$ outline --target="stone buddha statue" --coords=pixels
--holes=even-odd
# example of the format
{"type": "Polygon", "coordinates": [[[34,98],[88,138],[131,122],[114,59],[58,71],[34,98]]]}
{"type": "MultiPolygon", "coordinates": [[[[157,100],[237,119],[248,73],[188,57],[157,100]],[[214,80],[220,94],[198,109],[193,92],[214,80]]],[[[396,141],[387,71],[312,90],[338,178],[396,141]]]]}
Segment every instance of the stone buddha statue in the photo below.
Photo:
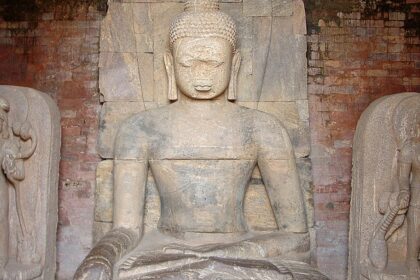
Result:
{"type": "Polygon", "coordinates": [[[287,132],[281,123],[271,115],[239,106],[231,102],[236,99],[237,79],[241,58],[236,46],[236,26],[231,17],[219,10],[219,4],[217,0],[187,1],[185,11],[174,20],[170,28],[170,50],[163,56],[168,78],[169,99],[175,102],[170,105],[136,114],[122,123],[117,135],[114,148],[114,227],[97,243],[76,272],[75,279],[301,279],[296,275],[304,275],[313,279],[327,279],[306,264],[309,260],[310,242],[304,205],[292,146],[287,132]],[[256,232],[249,230],[244,218],[244,197],[253,170],[257,165],[260,169],[279,230],[271,232],[256,232]],[[157,230],[143,234],[143,221],[145,202],[145,191],[148,168],[154,177],[161,202],[161,214],[157,230]]]}

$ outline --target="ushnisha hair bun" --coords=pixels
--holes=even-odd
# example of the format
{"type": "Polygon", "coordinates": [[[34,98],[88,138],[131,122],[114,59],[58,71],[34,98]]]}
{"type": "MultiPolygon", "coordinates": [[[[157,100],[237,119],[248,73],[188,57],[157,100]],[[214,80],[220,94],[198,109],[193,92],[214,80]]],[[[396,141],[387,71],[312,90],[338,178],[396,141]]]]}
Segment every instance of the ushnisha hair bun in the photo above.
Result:
{"type": "Polygon", "coordinates": [[[188,0],[185,5],[185,11],[176,17],[171,25],[169,34],[170,38],[170,48],[172,49],[176,40],[188,37],[204,37],[202,38],[211,37],[215,37],[227,40],[231,45],[234,52],[236,49],[237,31],[236,24],[232,18],[224,12],[220,11],[219,2],[218,0],[188,0]]]}

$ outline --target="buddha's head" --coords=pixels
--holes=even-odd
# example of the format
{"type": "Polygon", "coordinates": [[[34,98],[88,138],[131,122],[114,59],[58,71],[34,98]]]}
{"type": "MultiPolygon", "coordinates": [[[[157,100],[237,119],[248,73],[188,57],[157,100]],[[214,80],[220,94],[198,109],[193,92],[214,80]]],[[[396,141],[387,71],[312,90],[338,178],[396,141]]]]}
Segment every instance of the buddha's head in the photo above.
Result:
{"type": "Polygon", "coordinates": [[[240,54],[236,49],[236,24],[230,16],[220,11],[218,0],[188,0],[184,11],[174,20],[170,28],[170,50],[163,56],[168,77],[169,100],[174,100],[178,99],[178,89],[183,94],[191,98],[206,100],[215,98],[228,91],[228,100],[236,100],[236,82],[241,60],[240,54]]]}

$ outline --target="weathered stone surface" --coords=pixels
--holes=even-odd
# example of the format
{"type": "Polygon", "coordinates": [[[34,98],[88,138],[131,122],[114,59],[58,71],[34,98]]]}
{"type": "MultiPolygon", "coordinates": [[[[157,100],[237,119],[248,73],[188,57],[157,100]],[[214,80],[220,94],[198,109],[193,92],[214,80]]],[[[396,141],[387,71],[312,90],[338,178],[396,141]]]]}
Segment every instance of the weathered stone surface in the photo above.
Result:
{"type": "Polygon", "coordinates": [[[183,5],[180,3],[166,2],[168,3],[157,3],[151,6],[151,14],[153,19],[160,19],[153,21],[153,33],[154,55],[154,83],[155,101],[160,105],[167,105],[169,102],[168,97],[167,78],[164,65],[163,54],[168,51],[169,42],[168,37],[168,31],[172,19],[183,10],[183,5]]]}
{"type": "Polygon", "coordinates": [[[271,0],[262,0],[258,1],[250,0],[243,0],[243,12],[245,16],[255,16],[253,17],[260,16],[271,16],[272,12],[272,5],[271,0]]]}
{"type": "Polygon", "coordinates": [[[420,93],[403,93],[381,98],[371,104],[363,114],[358,124],[354,141],[350,240],[349,279],[417,279],[420,274],[420,268],[418,260],[420,249],[418,238],[420,222],[419,213],[420,194],[417,189],[420,184],[419,144],[420,134],[420,93]],[[408,226],[402,226],[405,219],[408,226]]]}
{"type": "Polygon", "coordinates": [[[294,7],[295,1],[291,0],[272,0],[272,12],[274,16],[281,16],[283,17],[292,16],[294,11],[294,7]]]}
{"type": "Polygon", "coordinates": [[[101,30],[100,49],[101,52],[121,52],[136,53],[136,44],[133,21],[133,14],[132,5],[130,4],[115,3],[111,2],[109,5],[107,16],[102,22],[101,30]]]}
{"type": "Polygon", "coordinates": [[[270,113],[275,116],[283,123],[287,130],[291,139],[294,149],[296,156],[300,158],[308,156],[310,151],[309,134],[309,122],[308,118],[307,111],[305,112],[306,107],[302,109],[297,102],[259,102],[258,105],[258,109],[264,112],[270,113]]]}
{"type": "MultiPolygon", "coordinates": [[[[76,273],[75,280],[100,274],[107,279],[129,279],[146,277],[159,279],[182,277],[191,273],[205,277],[215,277],[219,272],[228,277],[240,278],[244,275],[258,275],[264,279],[299,279],[298,275],[319,279],[325,278],[309,267],[311,243],[307,213],[313,214],[310,171],[308,135],[308,115],[306,91],[306,44],[301,27],[295,27],[303,18],[301,1],[274,3],[270,1],[228,1],[219,5],[237,20],[238,28],[232,18],[217,12],[219,4],[217,0],[187,1],[187,12],[172,22],[173,18],[182,11],[182,3],[170,1],[131,2],[133,27],[136,39],[136,53],[152,58],[153,89],[147,99],[161,108],[146,111],[144,84],[142,79],[142,109],[126,109],[134,103],[109,101],[105,103],[102,117],[100,143],[102,157],[114,159],[110,172],[111,160],[105,164],[98,180],[98,220],[109,220],[111,208],[107,207],[112,196],[112,216],[113,228],[97,244],[76,273]],[[291,271],[269,258],[300,261],[291,271]],[[239,102],[269,114],[241,107],[226,100],[239,102]],[[125,116],[140,111],[124,121],[119,109],[123,104],[125,116]],[[292,56],[283,48],[296,50],[296,55],[292,56]],[[186,264],[190,266],[186,271],[175,267],[186,264]],[[208,265],[218,268],[210,273],[208,265]],[[297,169],[295,154],[300,158],[297,169]],[[117,248],[109,253],[108,247],[117,248]],[[291,20],[296,15],[300,18],[291,20]]],[[[101,235],[107,225],[97,224],[101,235]]]]}
{"type": "Polygon", "coordinates": [[[95,244],[101,240],[112,228],[112,221],[111,223],[107,222],[98,222],[94,221],[93,224],[93,234],[92,243],[95,244]]]}
{"type": "Polygon", "coordinates": [[[103,106],[101,111],[100,120],[100,132],[98,142],[98,152],[102,158],[113,158],[113,149],[115,137],[116,134],[121,122],[125,119],[134,114],[145,110],[145,103],[141,102],[106,102],[103,106]]]}
{"type": "MultiPolygon", "coordinates": [[[[306,37],[302,35],[285,35],[275,30],[272,35],[273,36],[266,66],[267,67],[261,94],[257,100],[264,101],[290,101],[307,99],[307,86],[306,75],[301,75],[306,72],[306,37]],[[291,49],[296,51],[290,52],[291,49]]],[[[283,24],[284,19],[274,18],[274,27],[277,23],[280,29],[283,24]]]]}
{"type": "MultiPolygon", "coordinates": [[[[97,168],[97,182],[95,192],[95,220],[96,224],[94,231],[95,240],[99,241],[102,236],[111,229],[113,218],[112,219],[113,211],[113,174],[113,160],[105,160],[100,163],[97,168]],[[95,231],[99,230],[99,232],[95,231]]],[[[153,177],[150,173],[147,180],[146,197],[144,225],[146,232],[156,229],[160,215],[160,199],[154,181],[153,177]]]]}
{"type": "Polygon", "coordinates": [[[141,101],[143,98],[143,93],[140,79],[139,64],[136,53],[118,52],[109,52],[107,53],[103,52],[100,57],[99,67],[100,71],[100,87],[101,93],[104,97],[104,101],[141,101]]]}
{"type": "Polygon", "coordinates": [[[0,86],[0,110],[1,128],[0,159],[1,163],[0,185],[0,278],[5,280],[18,279],[54,279],[56,267],[56,236],[58,204],[58,171],[60,144],[60,115],[57,107],[50,97],[44,93],[28,88],[9,86],[0,86]]]}
{"type": "Polygon", "coordinates": [[[307,215],[307,222],[309,227],[314,227],[314,206],[313,195],[312,174],[311,163],[309,158],[298,158],[296,162],[299,174],[300,182],[302,191],[304,196],[306,213],[307,215]]]}
{"type": "Polygon", "coordinates": [[[113,201],[113,175],[112,177],[113,166],[112,161],[106,160],[98,164],[96,175],[95,202],[95,214],[94,218],[95,222],[105,222],[112,223],[113,219],[112,207],[113,201]]]}

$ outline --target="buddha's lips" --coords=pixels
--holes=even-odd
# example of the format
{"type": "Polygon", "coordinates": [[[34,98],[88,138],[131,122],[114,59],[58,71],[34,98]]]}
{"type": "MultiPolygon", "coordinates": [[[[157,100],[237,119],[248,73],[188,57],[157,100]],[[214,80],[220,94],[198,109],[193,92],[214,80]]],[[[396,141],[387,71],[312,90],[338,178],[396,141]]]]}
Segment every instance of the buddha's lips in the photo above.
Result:
{"type": "Polygon", "coordinates": [[[194,86],[195,90],[202,92],[206,92],[211,90],[212,87],[208,85],[196,85],[194,86]]]}

